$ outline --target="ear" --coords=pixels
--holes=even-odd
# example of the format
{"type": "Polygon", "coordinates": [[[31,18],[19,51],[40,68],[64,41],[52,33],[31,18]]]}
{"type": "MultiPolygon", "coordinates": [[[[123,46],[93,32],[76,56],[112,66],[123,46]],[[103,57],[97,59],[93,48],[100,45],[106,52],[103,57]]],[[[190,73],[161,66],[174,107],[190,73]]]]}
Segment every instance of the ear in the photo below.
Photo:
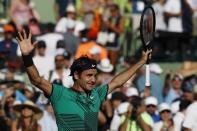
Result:
{"type": "Polygon", "coordinates": [[[79,74],[76,70],[74,73],[74,79],[77,80],[79,79],[79,74]]]}

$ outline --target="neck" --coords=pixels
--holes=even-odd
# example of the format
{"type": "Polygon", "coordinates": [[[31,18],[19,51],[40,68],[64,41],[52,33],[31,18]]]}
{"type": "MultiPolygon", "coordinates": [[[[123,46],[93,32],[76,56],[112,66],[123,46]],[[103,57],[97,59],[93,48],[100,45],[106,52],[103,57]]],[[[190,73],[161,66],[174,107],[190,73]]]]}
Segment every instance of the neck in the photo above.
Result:
{"type": "Polygon", "coordinates": [[[74,84],[72,88],[74,91],[79,92],[85,92],[81,87],[78,82],[74,82],[74,84]]]}
{"type": "Polygon", "coordinates": [[[161,5],[164,5],[164,1],[159,1],[160,6],[161,5]]]}
{"type": "Polygon", "coordinates": [[[26,126],[29,126],[31,122],[31,117],[26,117],[25,119],[24,117],[24,122],[26,126]]]}
{"type": "Polygon", "coordinates": [[[76,92],[89,94],[90,92],[86,90],[85,90],[81,87],[77,81],[75,81],[73,86],[72,89],[73,90],[76,92]]]}
{"type": "Polygon", "coordinates": [[[57,68],[56,66],[56,71],[59,72],[63,72],[64,68],[57,68]]]}

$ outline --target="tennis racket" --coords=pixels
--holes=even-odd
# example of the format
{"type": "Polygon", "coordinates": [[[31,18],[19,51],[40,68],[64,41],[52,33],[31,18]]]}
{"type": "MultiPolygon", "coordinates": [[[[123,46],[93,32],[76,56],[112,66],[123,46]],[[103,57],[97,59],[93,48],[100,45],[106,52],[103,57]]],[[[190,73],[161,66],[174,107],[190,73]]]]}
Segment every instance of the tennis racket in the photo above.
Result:
{"type": "MultiPolygon", "coordinates": [[[[154,39],[155,29],[155,13],[153,8],[149,5],[145,7],[142,13],[140,21],[140,36],[143,46],[143,48],[146,52],[146,50],[151,48],[150,44],[153,39],[154,39]]],[[[146,63],[145,67],[146,65],[145,80],[145,84],[146,88],[148,86],[149,88],[150,84],[150,72],[149,65],[149,61],[148,59],[146,63]]]]}

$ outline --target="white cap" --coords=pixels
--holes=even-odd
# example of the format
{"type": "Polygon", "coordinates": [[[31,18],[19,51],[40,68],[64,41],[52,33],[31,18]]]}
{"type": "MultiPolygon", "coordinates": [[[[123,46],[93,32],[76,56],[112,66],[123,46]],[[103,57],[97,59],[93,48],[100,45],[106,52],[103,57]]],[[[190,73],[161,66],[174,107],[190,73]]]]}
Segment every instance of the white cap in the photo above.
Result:
{"type": "Polygon", "coordinates": [[[73,4],[69,4],[66,9],[66,12],[76,12],[75,8],[73,4]]]}
{"type": "Polygon", "coordinates": [[[171,109],[172,114],[176,114],[179,110],[180,101],[175,101],[177,102],[173,102],[170,107],[171,109]]]}
{"type": "Polygon", "coordinates": [[[55,53],[55,56],[62,55],[63,55],[65,51],[66,50],[62,48],[58,48],[55,53]]]}
{"type": "Polygon", "coordinates": [[[75,21],[71,19],[67,19],[67,23],[66,26],[68,29],[72,29],[75,28],[75,21]]]}
{"type": "Polygon", "coordinates": [[[128,112],[129,102],[123,102],[125,103],[121,103],[118,107],[117,109],[118,113],[118,114],[122,114],[127,112],[127,110],[128,112]]]}
{"type": "Polygon", "coordinates": [[[114,68],[112,64],[110,64],[110,61],[107,57],[106,59],[102,59],[101,61],[97,66],[98,69],[104,72],[111,72],[113,69],[114,68]]]}
{"type": "Polygon", "coordinates": [[[153,105],[157,106],[158,104],[158,103],[157,99],[153,96],[150,96],[145,99],[145,103],[146,107],[148,105],[153,105]]]}
{"type": "Polygon", "coordinates": [[[95,46],[91,48],[89,52],[91,53],[89,54],[100,54],[101,52],[101,48],[97,47],[99,46],[95,46]]]}
{"type": "Polygon", "coordinates": [[[156,73],[157,74],[161,74],[163,71],[164,70],[160,67],[161,66],[155,63],[151,63],[150,66],[150,71],[156,73]]]}
{"type": "Polygon", "coordinates": [[[159,112],[161,112],[165,110],[167,110],[171,112],[170,106],[166,103],[161,103],[159,106],[159,112]]]}
{"type": "Polygon", "coordinates": [[[125,94],[127,97],[138,96],[139,95],[138,90],[134,87],[130,87],[126,90],[125,94]]]}

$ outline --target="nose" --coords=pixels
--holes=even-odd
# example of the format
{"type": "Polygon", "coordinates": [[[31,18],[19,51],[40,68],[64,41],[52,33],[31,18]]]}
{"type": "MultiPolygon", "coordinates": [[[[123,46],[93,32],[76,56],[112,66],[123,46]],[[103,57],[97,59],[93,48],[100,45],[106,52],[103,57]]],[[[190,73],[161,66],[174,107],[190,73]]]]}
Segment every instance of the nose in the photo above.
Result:
{"type": "Polygon", "coordinates": [[[94,76],[92,76],[91,81],[94,82],[96,81],[96,77],[94,76]]]}

